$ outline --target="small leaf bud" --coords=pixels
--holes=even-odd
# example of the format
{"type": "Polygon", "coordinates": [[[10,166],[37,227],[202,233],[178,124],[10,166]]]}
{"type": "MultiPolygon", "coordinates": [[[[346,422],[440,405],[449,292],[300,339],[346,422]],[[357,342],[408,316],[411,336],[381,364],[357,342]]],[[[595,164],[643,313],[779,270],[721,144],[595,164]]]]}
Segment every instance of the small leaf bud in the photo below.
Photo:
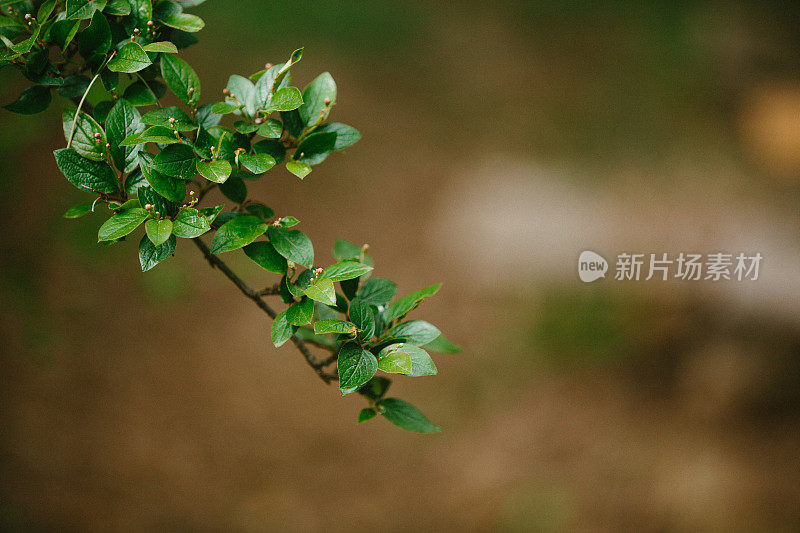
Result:
{"type": "Polygon", "coordinates": [[[326,106],[330,105],[331,101],[331,99],[326,97],[323,101],[326,106]]]}

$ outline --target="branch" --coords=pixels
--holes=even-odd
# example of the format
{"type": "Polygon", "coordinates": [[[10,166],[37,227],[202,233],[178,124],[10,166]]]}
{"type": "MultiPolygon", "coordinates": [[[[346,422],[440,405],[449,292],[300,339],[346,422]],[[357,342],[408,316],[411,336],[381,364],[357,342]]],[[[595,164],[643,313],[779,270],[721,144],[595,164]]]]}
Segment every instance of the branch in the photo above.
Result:
{"type": "MultiPolygon", "coordinates": [[[[258,307],[274,320],[277,314],[262,298],[259,292],[252,289],[220,259],[216,255],[212,254],[206,244],[199,237],[192,240],[201,251],[206,259],[212,267],[219,270],[235,284],[244,295],[254,301],[258,307]]],[[[326,384],[339,378],[335,375],[327,373],[324,369],[329,359],[322,361],[318,360],[310,351],[304,342],[296,336],[292,336],[291,340],[302,354],[307,362],[312,368],[326,384]]]]}

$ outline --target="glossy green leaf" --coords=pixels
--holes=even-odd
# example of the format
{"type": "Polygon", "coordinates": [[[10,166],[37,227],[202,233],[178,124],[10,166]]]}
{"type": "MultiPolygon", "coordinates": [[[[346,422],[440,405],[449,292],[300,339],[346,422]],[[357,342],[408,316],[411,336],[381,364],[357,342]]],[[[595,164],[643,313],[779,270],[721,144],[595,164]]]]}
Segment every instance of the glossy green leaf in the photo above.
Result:
{"type": "Polygon", "coordinates": [[[172,233],[178,237],[187,238],[196,238],[208,232],[211,228],[209,220],[204,216],[199,213],[197,209],[187,207],[180,210],[173,222],[172,233]]]}
{"type": "Polygon", "coordinates": [[[278,226],[270,226],[268,232],[269,239],[278,253],[287,259],[296,263],[310,268],[313,264],[314,256],[313,246],[310,240],[305,234],[298,230],[291,230],[278,226]]]}
{"type": "Polygon", "coordinates": [[[245,216],[237,217],[221,226],[214,236],[211,243],[210,248],[212,253],[217,254],[227,252],[238,249],[253,242],[256,238],[264,233],[268,226],[260,219],[253,216],[247,215],[245,216]]]}
{"type": "Polygon", "coordinates": [[[462,351],[461,347],[453,343],[442,335],[421,347],[432,352],[454,354],[462,351]]]}
{"type": "Polygon", "coordinates": [[[212,112],[216,114],[223,115],[229,114],[234,112],[242,107],[241,105],[232,103],[224,102],[214,103],[212,108],[212,112]]]}
{"type": "Polygon", "coordinates": [[[276,251],[271,243],[266,241],[256,241],[244,247],[243,249],[246,255],[256,263],[267,271],[280,274],[284,274],[288,268],[287,260],[276,251]]]}
{"type": "Polygon", "coordinates": [[[272,324],[271,329],[271,339],[275,347],[279,347],[282,345],[292,337],[298,329],[298,327],[290,324],[287,318],[287,310],[277,315],[272,324]]]}
{"type": "Polygon", "coordinates": [[[412,371],[412,362],[409,354],[401,350],[391,350],[387,351],[382,351],[378,358],[378,368],[384,372],[388,373],[405,374],[410,374],[412,371]]]}
{"type": "Polygon", "coordinates": [[[184,13],[175,13],[161,20],[162,23],[170,27],[183,31],[191,33],[201,31],[205,25],[204,21],[199,17],[195,15],[184,13]]]}
{"type": "Polygon", "coordinates": [[[123,97],[135,106],[144,106],[155,105],[159,102],[157,96],[148,86],[141,82],[136,82],[127,87],[124,92],[123,97]]]}
{"type": "Polygon", "coordinates": [[[370,305],[356,298],[349,303],[348,314],[350,321],[354,323],[360,332],[359,337],[363,340],[368,340],[374,335],[375,329],[375,315],[370,305]]]}
{"type": "Polygon", "coordinates": [[[239,156],[239,160],[246,169],[255,174],[263,174],[272,168],[276,163],[274,158],[267,154],[257,154],[253,155],[247,154],[243,154],[239,156]]]}
{"type": "Polygon", "coordinates": [[[360,260],[362,253],[362,247],[361,247],[342,239],[337,239],[334,246],[333,253],[334,257],[339,261],[354,260],[360,260]]]}
{"type": "Polygon", "coordinates": [[[128,136],[119,143],[121,147],[138,145],[153,142],[163,144],[176,144],[181,142],[176,136],[174,131],[169,128],[161,126],[153,126],[142,132],[137,134],[133,134],[128,136]]]}
{"type": "Polygon", "coordinates": [[[288,216],[286,217],[282,217],[279,221],[281,225],[282,226],[287,228],[292,227],[298,224],[300,221],[296,218],[292,216],[288,216]]]}
{"type": "Polygon", "coordinates": [[[395,295],[398,286],[393,282],[389,280],[381,278],[371,278],[364,283],[358,291],[357,296],[363,302],[377,306],[386,305],[395,295]]]}
{"type": "Polygon", "coordinates": [[[266,205],[256,202],[252,202],[245,205],[245,210],[249,213],[259,217],[263,220],[271,219],[274,215],[274,211],[266,205]]]}
{"type": "Polygon", "coordinates": [[[360,133],[354,127],[341,123],[331,123],[327,124],[324,124],[314,129],[314,133],[336,133],[336,141],[334,146],[334,150],[342,150],[351,146],[361,139],[360,133]]]}
{"type": "Polygon", "coordinates": [[[402,317],[416,307],[422,300],[432,296],[440,289],[442,283],[439,283],[410,294],[391,304],[382,312],[382,316],[385,323],[389,323],[398,318],[402,317]]]}
{"type": "Polygon", "coordinates": [[[154,219],[149,219],[145,225],[146,233],[149,238],[156,247],[164,243],[172,235],[173,227],[173,222],[169,219],[162,219],[158,220],[154,219]]]}
{"type": "Polygon", "coordinates": [[[106,18],[101,11],[95,11],[91,18],[91,22],[78,36],[79,51],[84,58],[90,58],[93,54],[104,55],[111,49],[112,43],[112,36],[110,26],[106,18]]]}
{"type": "Polygon", "coordinates": [[[241,204],[245,202],[247,198],[247,188],[243,180],[237,176],[233,176],[218,186],[219,189],[225,197],[237,204],[241,204]]]}
{"type": "Polygon", "coordinates": [[[314,81],[305,88],[302,96],[304,103],[298,110],[301,119],[306,126],[310,128],[322,123],[327,117],[331,108],[336,103],[337,88],[332,76],[328,72],[324,72],[317,77],[314,81]],[[330,100],[326,106],[325,99],[330,100]]]}
{"type": "MultiPolygon", "coordinates": [[[[87,114],[81,111],[79,113],[72,138],[71,147],[82,156],[97,161],[103,161],[105,152],[106,136],[102,127],[91,117],[87,114]]],[[[76,109],[65,109],[62,115],[62,123],[65,139],[69,142],[70,134],[73,130],[73,124],[75,120],[76,113],[76,109]]]]}
{"type": "Polygon", "coordinates": [[[312,300],[308,299],[304,299],[294,304],[287,309],[287,319],[289,323],[298,326],[310,324],[313,318],[314,308],[314,304],[312,300]]]}
{"type": "Polygon", "coordinates": [[[357,421],[359,424],[370,420],[379,414],[374,409],[370,408],[363,408],[359,413],[357,421]]]}
{"type": "Polygon", "coordinates": [[[106,0],[66,0],[65,18],[70,19],[87,19],[91,18],[96,10],[102,11],[106,5],[106,0]]]}
{"type": "Polygon", "coordinates": [[[314,133],[305,137],[296,150],[294,156],[296,160],[311,165],[321,164],[335,148],[337,134],[333,132],[314,133]]]}
{"type": "Polygon", "coordinates": [[[152,166],[157,171],[172,177],[183,180],[188,180],[194,177],[197,173],[197,169],[196,165],[197,159],[191,146],[182,143],[168,146],[155,156],[152,166]]]}
{"type": "Polygon", "coordinates": [[[91,212],[92,211],[93,202],[89,202],[74,206],[69,209],[64,213],[63,218],[70,219],[76,219],[81,217],[91,212]]]}
{"type": "MultiPolygon", "coordinates": [[[[148,45],[143,46],[143,49],[148,52],[154,52],[172,54],[177,54],[178,50],[176,46],[171,42],[167,41],[160,41],[147,44],[148,45]]],[[[163,71],[163,58],[162,56],[162,73],[163,71]]]]}
{"type": "Polygon", "coordinates": [[[257,131],[259,135],[268,138],[280,138],[283,132],[283,125],[280,121],[273,119],[268,119],[259,126],[257,131]]]}
{"type": "Polygon", "coordinates": [[[371,400],[376,401],[383,397],[388,390],[392,382],[390,379],[384,376],[376,376],[358,390],[359,394],[371,400]]]}
{"type": "Polygon", "coordinates": [[[343,346],[338,355],[338,364],[339,384],[342,395],[344,395],[366,383],[375,375],[378,367],[378,362],[373,354],[357,345],[352,343],[348,343],[343,346]]]}
{"type": "Polygon", "coordinates": [[[193,107],[200,100],[201,90],[200,80],[192,67],[179,57],[172,55],[161,55],[161,68],[162,76],[170,90],[183,102],[193,107]]]}
{"type": "Polygon", "coordinates": [[[120,144],[130,136],[140,133],[144,128],[140,114],[132,104],[124,99],[119,99],[111,110],[106,120],[106,128],[107,140],[110,146],[109,150],[118,169],[126,173],[133,171],[138,165],[138,154],[141,149],[140,145],[124,146],[120,144]]]}
{"type": "Polygon", "coordinates": [[[302,180],[312,171],[312,167],[307,164],[301,162],[293,161],[288,161],[286,165],[287,170],[302,180]]]}
{"type": "Polygon", "coordinates": [[[146,235],[142,237],[139,246],[139,253],[140,265],[143,271],[149,271],[160,263],[166,260],[173,255],[176,247],[176,239],[174,235],[170,236],[165,242],[158,246],[154,246],[149,237],[146,235]]]}
{"type": "Polygon", "coordinates": [[[256,111],[256,107],[254,101],[254,84],[246,78],[236,75],[231,75],[226,87],[230,92],[230,96],[226,98],[226,102],[234,106],[243,106],[246,114],[251,117],[255,115],[256,111]]]}
{"type": "Polygon", "coordinates": [[[364,274],[373,270],[373,267],[354,261],[344,261],[327,267],[320,276],[320,278],[328,278],[334,282],[357,278],[364,274]]]}
{"type": "Polygon", "coordinates": [[[152,64],[147,54],[138,43],[132,42],[128,42],[119,49],[115,57],[108,63],[107,68],[113,72],[134,73],[143,69],[152,64]]]}
{"type": "Polygon", "coordinates": [[[127,235],[133,231],[146,220],[149,214],[146,210],[139,208],[135,208],[120,212],[114,215],[105,222],[100,228],[98,232],[98,240],[99,242],[116,240],[127,235]]]}
{"type": "Polygon", "coordinates": [[[49,40],[57,44],[62,51],[65,51],[77,33],[80,25],[80,20],[65,19],[55,21],[50,28],[48,35],[49,40]]]}
{"type": "Polygon", "coordinates": [[[142,122],[148,125],[159,126],[175,129],[179,131],[191,131],[197,128],[197,124],[190,118],[179,107],[169,107],[161,108],[150,111],[142,117],[142,122]],[[175,119],[175,122],[170,122],[171,118],[175,119]]]}
{"type": "Polygon", "coordinates": [[[332,279],[323,278],[309,285],[305,290],[305,295],[309,298],[330,305],[335,305],[336,301],[336,294],[332,279]]]}
{"type": "Polygon", "coordinates": [[[425,350],[409,343],[397,343],[383,348],[378,356],[379,362],[384,357],[393,356],[396,354],[401,354],[408,357],[409,363],[409,370],[398,372],[416,377],[418,376],[435,375],[439,372],[430,356],[425,350]]]}
{"type": "Polygon", "coordinates": [[[34,86],[23,91],[15,102],[2,106],[7,110],[14,113],[25,115],[30,115],[39,113],[48,108],[52,99],[51,91],[49,87],[38,86],[34,86]]]}
{"type": "Polygon", "coordinates": [[[230,163],[227,160],[221,159],[208,162],[197,160],[196,165],[196,170],[207,179],[213,182],[220,184],[225,183],[225,182],[231,174],[232,170],[230,163]]]}
{"type": "Polygon", "coordinates": [[[105,13],[110,15],[123,16],[131,14],[131,6],[128,0],[108,0],[108,1],[104,10],[105,13]]]}
{"type": "Polygon", "coordinates": [[[314,332],[317,334],[327,334],[331,333],[340,334],[356,334],[356,327],[352,322],[340,320],[317,320],[314,324],[314,332]]]}
{"type": "Polygon", "coordinates": [[[62,149],[54,151],[54,155],[58,166],[69,182],[81,190],[115,195],[119,190],[119,183],[114,171],[106,163],[87,159],[81,156],[74,149],[62,149]]]}
{"type": "Polygon", "coordinates": [[[172,177],[155,170],[152,165],[153,158],[151,154],[146,154],[140,151],[139,158],[140,165],[144,176],[149,185],[160,195],[173,202],[179,203],[183,201],[186,195],[186,182],[172,177]]]}
{"type": "Polygon", "coordinates": [[[404,401],[397,398],[386,398],[377,402],[376,405],[381,415],[393,424],[405,430],[422,433],[430,433],[442,431],[440,427],[433,424],[417,409],[412,405],[404,401]]]}
{"type": "Polygon", "coordinates": [[[440,330],[428,322],[421,320],[412,320],[398,324],[389,330],[383,337],[389,339],[394,339],[419,346],[424,345],[434,340],[441,334],[440,330]]]}
{"type": "Polygon", "coordinates": [[[303,98],[299,90],[295,87],[287,87],[278,90],[274,93],[266,110],[264,110],[268,113],[275,111],[289,111],[299,108],[303,103],[303,98]]]}

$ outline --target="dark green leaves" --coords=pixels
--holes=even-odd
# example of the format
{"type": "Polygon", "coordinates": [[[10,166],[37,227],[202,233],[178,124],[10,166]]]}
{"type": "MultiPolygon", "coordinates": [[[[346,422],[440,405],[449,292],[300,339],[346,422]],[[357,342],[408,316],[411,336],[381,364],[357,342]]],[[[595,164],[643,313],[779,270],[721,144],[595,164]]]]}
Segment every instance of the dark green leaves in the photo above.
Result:
{"type": "MultiPolygon", "coordinates": [[[[152,52],[172,54],[177,54],[178,50],[176,46],[171,42],[167,41],[160,41],[147,44],[148,45],[143,46],[143,49],[148,52],[152,52]]],[[[163,71],[163,64],[162,66],[162,73],[163,71]]],[[[163,62],[163,56],[162,59],[163,62]]]]}
{"type": "Polygon", "coordinates": [[[195,176],[197,172],[196,164],[197,160],[192,147],[185,144],[175,144],[168,146],[157,155],[156,155],[153,161],[153,168],[157,171],[172,177],[183,180],[188,180],[195,176]]]}
{"type": "Polygon", "coordinates": [[[4,108],[14,113],[26,115],[38,114],[48,108],[52,98],[51,92],[48,87],[38,86],[34,86],[25,90],[18,98],[15,102],[5,105],[4,108]]]}
{"type": "Polygon", "coordinates": [[[375,315],[370,305],[356,298],[350,302],[348,313],[350,319],[357,327],[361,333],[359,337],[364,340],[368,340],[374,335],[375,329],[375,315]]]}
{"type": "Polygon", "coordinates": [[[81,55],[88,59],[94,55],[103,56],[109,51],[112,45],[112,36],[109,24],[105,16],[99,11],[95,11],[92,17],[91,22],[79,35],[78,42],[81,55]]]}
{"type": "Polygon", "coordinates": [[[317,320],[314,324],[314,332],[317,334],[327,334],[331,333],[340,334],[351,334],[355,333],[356,327],[353,323],[341,320],[317,320]]]}
{"type": "Polygon", "coordinates": [[[332,77],[328,72],[324,72],[317,77],[313,82],[306,87],[303,93],[302,98],[304,102],[298,111],[303,122],[309,128],[321,123],[325,121],[332,105],[335,104],[337,90],[336,85],[332,77]],[[327,105],[325,102],[326,98],[328,101],[327,105]]]}
{"type": "Polygon", "coordinates": [[[268,113],[275,111],[289,111],[299,108],[303,103],[303,98],[299,90],[295,87],[285,87],[287,88],[280,89],[274,93],[266,110],[264,110],[268,113]]]}
{"type": "Polygon", "coordinates": [[[210,246],[211,252],[215,254],[222,253],[238,249],[253,242],[256,238],[264,233],[268,226],[260,219],[254,216],[246,215],[233,219],[221,226],[214,236],[210,246]]]}
{"type": "Polygon", "coordinates": [[[306,298],[297,303],[295,303],[287,309],[287,314],[286,316],[289,323],[293,325],[300,326],[310,324],[312,320],[314,311],[314,304],[312,300],[306,298]]]}
{"type": "Polygon", "coordinates": [[[398,340],[420,346],[427,344],[437,338],[441,333],[436,327],[426,321],[418,320],[413,320],[400,323],[392,328],[385,334],[385,338],[398,340]]]}
{"type": "Polygon", "coordinates": [[[172,231],[174,235],[184,238],[193,238],[198,237],[209,231],[211,227],[208,219],[204,216],[200,215],[196,209],[187,207],[181,210],[175,218],[173,222],[173,227],[172,231]]]}
{"type": "Polygon", "coordinates": [[[281,274],[285,273],[287,269],[287,260],[277,252],[271,243],[266,241],[257,241],[245,246],[243,249],[246,255],[264,269],[270,272],[281,274]]]}
{"type": "Polygon", "coordinates": [[[278,226],[270,226],[268,232],[269,239],[275,248],[277,252],[287,259],[296,263],[310,268],[313,264],[314,255],[313,246],[309,238],[299,230],[291,230],[278,226]]]}
{"type": "Polygon", "coordinates": [[[332,279],[321,278],[308,286],[305,290],[305,295],[309,298],[330,305],[336,305],[336,294],[332,279]]]}
{"type": "Polygon", "coordinates": [[[234,75],[229,78],[226,88],[230,93],[229,97],[225,101],[232,106],[244,106],[244,112],[249,116],[254,116],[256,112],[256,108],[254,100],[254,84],[248,79],[238,75],[234,75]]]}
{"type": "Polygon", "coordinates": [[[182,202],[186,195],[186,185],[185,181],[177,179],[162,173],[153,168],[153,158],[151,154],[140,152],[139,157],[140,165],[144,176],[149,185],[161,196],[173,202],[179,203],[182,202]]]}
{"type": "Polygon", "coordinates": [[[82,156],[97,161],[102,161],[104,157],[106,140],[105,133],[100,125],[91,117],[82,111],[78,113],[77,122],[75,122],[76,109],[67,109],[63,111],[62,122],[65,139],[70,143],[70,135],[72,132],[72,137],[70,146],[82,156]],[[73,131],[73,123],[75,126],[73,131]]]}
{"type": "Polygon", "coordinates": [[[315,128],[314,133],[331,132],[336,133],[337,136],[334,148],[336,150],[342,150],[356,143],[361,137],[360,133],[353,127],[342,123],[328,123],[315,128]]]}
{"type": "Polygon", "coordinates": [[[161,20],[162,23],[173,28],[183,31],[192,33],[200,31],[205,25],[204,21],[201,18],[191,14],[181,13],[174,13],[161,20]]]}
{"type": "Polygon", "coordinates": [[[287,170],[302,180],[312,171],[311,167],[307,164],[302,162],[292,161],[288,161],[286,165],[287,170]]]}
{"type": "Polygon", "coordinates": [[[377,402],[376,405],[381,415],[385,417],[391,423],[405,430],[423,433],[430,433],[442,431],[440,427],[433,424],[418,410],[412,405],[404,401],[397,398],[386,398],[377,402]]]}
{"type": "Polygon", "coordinates": [[[220,184],[225,183],[232,171],[232,165],[226,160],[221,159],[208,162],[197,160],[196,165],[196,171],[210,181],[220,184]]]}
{"type": "Polygon", "coordinates": [[[391,304],[383,311],[382,315],[384,322],[388,324],[394,320],[403,316],[415,308],[418,303],[424,299],[434,295],[441,286],[441,282],[410,294],[391,304]]]}
{"type": "Polygon", "coordinates": [[[174,94],[183,102],[190,106],[194,106],[199,102],[201,91],[200,81],[195,71],[184,60],[172,55],[161,55],[161,69],[162,75],[167,85],[174,94]]]}
{"type": "Polygon", "coordinates": [[[384,372],[388,373],[409,374],[412,372],[412,362],[409,354],[399,350],[390,350],[388,351],[382,351],[378,358],[378,368],[384,372]]]}
{"type": "Polygon", "coordinates": [[[67,19],[85,19],[92,18],[92,16],[96,10],[102,11],[106,5],[106,0],[67,0],[65,15],[67,19]]]}
{"type": "Polygon", "coordinates": [[[314,133],[305,137],[296,150],[295,155],[295,160],[311,165],[315,165],[321,163],[326,159],[330,152],[334,150],[336,144],[337,134],[334,132],[324,132],[322,133],[314,133]]]}
{"type": "MultiPolygon", "coordinates": [[[[385,359],[390,360],[384,364],[395,368],[401,368],[406,370],[398,370],[393,373],[401,373],[413,376],[437,375],[438,371],[429,354],[423,349],[408,343],[398,343],[383,348],[378,356],[379,363],[385,359]],[[402,361],[402,366],[396,366],[398,361],[402,361]],[[407,367],[405,365],[408,360],[407,367]]],[[[379,368],[387,373],[392,371],[386,369],[379,364],[379,368]]]]}
{"type": "Polygon", "coordinates": [[[74,206],[69,209],[64,213],[63,218],[70,219],[74,219],[79,218],[91,212],[93,203],[89,202],[90,203],[85,203],[74,206]]]}
{"type": "Polygon", "coordinates": [[[298,326],[291,325],[287,318],[287,310],[278,315],[274,320],[271,327],[271,339],[275,347],[280,347],[294,335],[298,328],[298,326]]]}
{"type": "Polygon", "coordinates": [[[154,246],[149,237],[145,235],[140,242],[139,247],[139,258],[142,271],[148,271],[160,263],[172,256],[176,247],[176,239],[174,235],[169,237],[164,243],[158,246],[154,246]]]}
{"type": "Polygon", "coordinates": [[[239,160],[246,169],[255,174],[261,174],[266,172],[272,168],[276,163],[274,158],[267,154],[257,154],[253,155],[247,154],[243,154],[239,156],[239,160]]]}
{"type": "Polygon", "coordinates": [[[373,270],[373,267],[356,261],[345,261],[343,262],[337,263],[325,269],[320,277],[323,278],[328,278],[335,282],[356,278],[373,270]]]}
{"type": "Polygon", "coordinates": [[[159,126],[174,129],[178,131],[191,131],[197,128],[197,124],[191,119],[179,108],[172,106],[153,110],[145,114],[142,118],[142,122],[148,125],[159,126]],[[169,119],[175,119],[172,121],[169,119]]]}
{"type": "Polygon", "coordinates": [[[398,286],[393,282],[389,280],[381,278],[371,278],[364,283],[358,291],[357,298],[366,303],[378,306],[384,305],[390,301],[394,296],[398,286]]]}
{"type": "Polygon", "coordinates": [[[106,120],[106,130],[107,140],[110,146],[109,150],[118,169],[125,173],[130,172],[138,166],[138,154],[141,146],[121,146],[120,143],[129,136],[141,132],[144,127],[139,113],[133,105],[124,99],[120,99],[113,107],[106,120]]]}
{"type": "Polygon", "coordinates": [[[360,411],[357,419],[357,423],[362,423],[370,420],[379,414],[374,409],[370,408],[365,408],[360,411]]]}
{"type": "Polygon", "coordinates": [[[461,352],[461,348],[447,339],[442,334],[440,336],[423,346],[427,350],[439,353],[445,353],[452,354],[461,352]]]}
{"type": "Polygon", "coordinates": [[[149,216],[148,212],[140,208],[135,208],[120,212],[107,220],[100,228],[98,234],[98,240],[99,242],[116,240],[127,235],[136,229],[149,216]]]}
{"type": "Polygon", "coordinates": [[[91,160],[81,157],[74,149],[61,149],[54,152],[57,165],[70,183],[82,190],[99,193],[114,194],[119,191],[119,183],[113,170],[105,163],[91,160]]]}
{"type": "Polygon", "coordinates": [[[150,142],[154,142],[164,144],[175,144],[181,142],[176,136],[174,130],[163,126],[154,126],[140,133],[130,135],[120,142],[118,146],[133,146],[150,142]]]}
{"type": "Polygon", "coordinates": [[[173,223],[171,219],[162,219],[158,220],[154,219],[150,219],[145,223],[146,234],[151,241],[156,247],[164,243],[172,235],[173,223]]]}
{"type": "Polygon", "coordinates": [[[138,43],[132,42],[128,42],[119,49],[115,57],[108,63],[107,68],[112,71],[116,72],[131,73],[137,72],[147,67],[152,63],[147,54],[138,43]]]}
{"type": "Polygon", "coordinates": [[[338,372],[340,381],[339,384],[342,396],[347,394],[368,382],[375,374],[378,368],[378,364],[377,360],[373,354],[357,345],[352,343],[348,343],[343,346],[339,353],[338,360],[338,372]]]}

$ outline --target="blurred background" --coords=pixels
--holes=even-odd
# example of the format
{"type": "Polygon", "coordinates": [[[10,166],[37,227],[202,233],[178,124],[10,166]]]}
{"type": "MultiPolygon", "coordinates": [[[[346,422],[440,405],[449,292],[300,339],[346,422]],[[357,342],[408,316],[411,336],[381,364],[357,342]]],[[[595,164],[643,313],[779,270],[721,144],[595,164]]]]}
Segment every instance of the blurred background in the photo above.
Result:
{"type": "MultiPolygon", "coordinates": [[[[333,119],[357,126],[364,138],[344,155],[333,156],[303,183],[279,168],[249,189],[280,214],[297,216],[326,263],[336,237],[370,244],[377,275],[398,280],[401,295],[442,280],[444,288],[413,315],[434,322],[465,351],[437,357],[438,378],[396,379],[391,392],[418,406],[445,431],[428,437],[402,432],[382,420],[355,425],[362,401],[323,385],[292,347],[272,348],[267,318],[184,241],[174,259],[145,274],[139,272],[136,241],[106,249],[95,245],[99,217],[66,222],[60,214],[85,198],[58,173],[50,151],[63,144],[58,104],[34,120],[0,112],[0,310],[3,348],[0,525],[5,529],[118,530],[505,530],[778,531],[800,528],[800,268],[800,181],[800,4],[786,1],[562,2],[293,1],[207,2],[195,10],[208,24],[184,56],[202,75],[204,101],[216,101],[231,73],[249,74],[305,45],[305,58],[292,74],[301,87],[328,69],[340,87],[333,119]],[[585,248],[601,253],[612,263],[619,252],[759,252],[765,257],[756,282],[580,282],[574,265],[585,248]]],[[[1,102],[12,102],[25,84],[14,70],[0,71],[1,102]]],[[[274,282],[239,253],[227,258],[256,286],[274,282]]]]}

